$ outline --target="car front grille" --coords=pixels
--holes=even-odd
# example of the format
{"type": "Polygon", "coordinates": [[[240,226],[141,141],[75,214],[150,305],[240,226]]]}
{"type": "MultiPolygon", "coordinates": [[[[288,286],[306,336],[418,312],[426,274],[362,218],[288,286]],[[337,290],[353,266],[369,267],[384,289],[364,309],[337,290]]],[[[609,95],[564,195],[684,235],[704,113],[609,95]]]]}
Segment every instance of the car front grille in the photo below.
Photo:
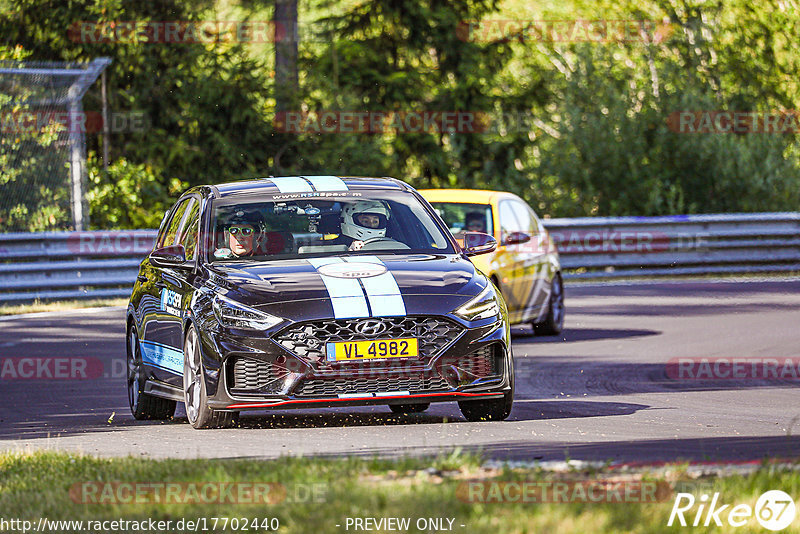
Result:
{"type": "MultiPolygon", "coordinates": [[[[445,356],[434,363],[435,370],[417,371],[410,374],[399,374],[396,370],[383,375],[359,376],[343,376],[340,372],[334,376],[323,378],[315,377],[304,379],[297,385],[292,395],[299,398],[334,397],[340,394],[407,392],[412,393],[444,392],[453,390],[452,383],[460,386],[500,377],[502,368],[500,360],[501,350],[497,344],[483,347],[466,355],[454,356],[445,356]]],[[[285,366],[272,362],[246,357],[233,357],[228,366],[228,383],[231,394],[238,395],[284,394],[284,385],[290,372],[285,366]]]]}
{"type": "Polygon", "coordinates": [[[290,373],[286,368],[280,365],[262,360],[242,357],[235,357],[229,367],[229,388],[233,394],[240,393],[248,394],[262,393],[271,394],[278,393],[283,389],[285,377],[290,373]]]}
{"type": "Polygon", "coordinates": [[[400,391],[407,391],[411,393],[448,391],[452,389],[445,379],[438,376],[426,376],[407,376],[395,377],[391,376],[324,379],[309,379],[302,382],[295,391],[294,396],[299,397],[334,397],[340,394],[365,393],[382,393],[400,391]]]}
{"type": "Polygon", "coordinates": [[[419,359],[428,360],[434,357],[463,332],[464,328],[455,322],[443,317],[421,317],[407,316],[364,319],[354,319],[324,320],[295,324],[275,335],[274,339],[283,347],[300,357],[312,362],[325,361],[326,343],[334,342],[379,339],[418,338],[419,359]],[[360,334],[356,328],[364,321],[378,321],[381,325],[377,333],[370,335],[360,334]]]}

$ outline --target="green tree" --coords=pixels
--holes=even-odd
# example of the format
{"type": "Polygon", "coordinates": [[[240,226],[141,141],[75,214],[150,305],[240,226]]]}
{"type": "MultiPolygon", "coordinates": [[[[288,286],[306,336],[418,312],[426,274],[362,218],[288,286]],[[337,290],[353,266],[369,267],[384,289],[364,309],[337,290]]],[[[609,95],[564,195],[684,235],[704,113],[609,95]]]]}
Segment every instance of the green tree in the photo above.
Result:
{"type": "MultiPolygon", "coordinates": [[[[458,31],[460,22],[481,18],[497,9],[497,3],[491,0],[470,2],[421,4],[417,2],[380,0],[356,5],[341,15],[323,18],[318,25],[330,29],[333,37],[322,50],[305,49],[300,66],[308,74],[303,92],[303,100],[310,110],[337,110],[393,113],[459,111],[490,114],[496,106],[493,84],[510,56],[510,48],[504,43],[487,46],[466,40],[458,31]]],[[[295,171],[321,168],[356,174],[395,175],[418,186],[485,186],[499,168],[505,169],[509,159],[509,146],[497,143],[485,133],[441,132],[410,133],[389,131],[384,134],[301,135],[285,159],[285,168],[295,171]]]]}
{"type": "MultiPolygon", "coordinates": [[[[547,85],[552,99],[532,112],[546,118],[536,138],[537,155],[523,162],[537,181],[548,185],[528,192],[528,198],[560,215],[608,215],[785,210],[796,210],[800,195],[796,137],[777,134],[708,134],[677,132],[669,127],[670,117],[682,111],[775,111],[794,106],[796,98],[782,81],[797,55],[786,46],[785,40],[796,33],[797,12],[778,6],[755,10],[745,2],[666,1],[593,3],[591,19],[669,21],[672,30],[662,42],[646,38],[621,42],[589,43],[540,43],[536,48],[552,66],[547,85]]],[[[536,57],[525,61],[542,66],[536,57]]]]}
{"type": "MultiPolygon", "coordinates": [[[[146,116],[146,128],[112,133],[112,161],[122,158],[136,169],[149,169],[142,179],[145,184],[152,173],[165,192],[176,178],[188,184],[221,182],[262,173],[274,152],[271,121],[264,111],[265,102],[271,95],[271,81],[264,63],[249,54],[243,43],[230,42],[223,36],[219,42],[212,42],[213,36],[203,34],[201,42],[145,42],[132,33],[118,32],[115,38],[103,38],[125,21],[196,21],[206,19],[213,2],[170,0],[156,3],[121,0],[90,0],[80,3],[51,4],[37,0],[8,0],[0,14],[0,33],[7,44],[21,47],[35,60],[86,61],[99,56],[109,56],[114,61],[107,70],[111,111],[117,113],[135,112],[146,116]],[[82,31],[81,22],[96,23],[95,31],[82,31]]],[[[88,110],[100,110],[99,87],[87,94],[83,107],[88,110]]],[[[89,136],[90,149],[97,150],[99,143],[97,136],[89,136]]],[[[122,220],[125,206],[119,203],[117,219],[122,220]]]]}

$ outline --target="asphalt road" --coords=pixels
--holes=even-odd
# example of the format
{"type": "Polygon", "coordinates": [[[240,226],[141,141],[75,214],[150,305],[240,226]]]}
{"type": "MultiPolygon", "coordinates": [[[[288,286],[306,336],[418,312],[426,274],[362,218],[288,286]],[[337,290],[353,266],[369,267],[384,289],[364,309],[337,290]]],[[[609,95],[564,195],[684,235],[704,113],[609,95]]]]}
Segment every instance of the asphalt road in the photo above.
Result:
{"type": "Polygon", "coordinates": [[[517,393],[511,417],[505,422],[467,423],[454,404],[435,404],[423,415],[395,416],[385,407],[331,410],[264,412],[243,416],[240,429],[195,431],[186,422],[181,406],[174,422],[161,423],[135,422],[128,411],[124,374],[123,309],[111,308],[0,319],[0,450],[60,449],[107,456],[269,458],[285,455],[379,455],[428,454],[457,447],[483,451],[491,458],[522,460],[561,460],[565,458],[608,461],[751,460],[766,456],[800,456],[800,383],[797,379],[721,378],[686,379],[669,374],[666,363],[676,358],[800,358],[800,280],[775,281],[673,282],[596,286],[567,286],[567,327],[561,337],[534,338],[529,327],[515,327],[513,339],[517,368],[517,393]],[[52,378],[34,379],[18,376],[32,371],[5,360],[26,357],[52,357],[51,363],[35,372],[52,378]],[[69,373],[71,363],[57,364],[58,358],[87,357],[86,379],[55,378],[69,373]]]}

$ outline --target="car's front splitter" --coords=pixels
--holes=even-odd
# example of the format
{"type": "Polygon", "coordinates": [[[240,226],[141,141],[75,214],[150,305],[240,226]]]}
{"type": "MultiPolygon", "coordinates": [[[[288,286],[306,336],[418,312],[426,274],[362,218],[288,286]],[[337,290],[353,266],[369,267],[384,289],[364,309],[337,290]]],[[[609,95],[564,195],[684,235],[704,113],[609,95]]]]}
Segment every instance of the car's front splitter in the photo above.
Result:
{"type": "Polygon", "coordinates": [[[430,402],[440,402],[489,399],[496,398],[502,398],[504,394],[502,391],[472,393],[468,392],[441,392],[397,395],[376,393],[364,394],[354,394],[341,397],[335,397],[312,399],[277,399],[268,401],[238,402],[226,405],[212,406],[212,408],[219,410],[241,410],[275,408],[311,408],[345,406],[365,406],[389,404],[406,404],[430,402]]]}

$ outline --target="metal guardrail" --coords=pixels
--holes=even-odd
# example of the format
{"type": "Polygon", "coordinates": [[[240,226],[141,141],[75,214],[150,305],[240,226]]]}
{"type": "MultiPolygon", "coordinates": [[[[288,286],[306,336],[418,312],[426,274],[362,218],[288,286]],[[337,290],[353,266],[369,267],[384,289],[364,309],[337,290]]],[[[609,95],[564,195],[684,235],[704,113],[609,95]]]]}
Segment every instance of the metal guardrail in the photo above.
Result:
{"type": "Polygon", "coordinates": [[[136,230],[132,231],[21,233],[0,234],[0,302],[22,302],[40,299],[121,297],[129,296],[142,258],[152,249],[157,232],[153,230],[136,230]]]}
{"type": "MultiPolygon", "coordinates": [[[[607,279],[640,276],[674,276],[696,274],[783,272],[800,271],[800,213],[760,213],[754,214],[552,219],[543,221],[559,249],[565,277],[569,279],[607,279]]],[[[154,230],[130,231],[33,233],[0,234],[0,302],[21,302],[39,299],[119,297],[128,296],[140,261],[152,248],[156,235],[154,230]]]]}
{"type": "Polygon", "coordinates": [[[566,277],[576,279],[611,278],[624,278],[636,276],[673,276],[699,274],[726,274],[800,271],[800,212],[715,215],[686,215],[676,216],[551,219],[544,222],[559,250],[562,264],[566,277]]]}

